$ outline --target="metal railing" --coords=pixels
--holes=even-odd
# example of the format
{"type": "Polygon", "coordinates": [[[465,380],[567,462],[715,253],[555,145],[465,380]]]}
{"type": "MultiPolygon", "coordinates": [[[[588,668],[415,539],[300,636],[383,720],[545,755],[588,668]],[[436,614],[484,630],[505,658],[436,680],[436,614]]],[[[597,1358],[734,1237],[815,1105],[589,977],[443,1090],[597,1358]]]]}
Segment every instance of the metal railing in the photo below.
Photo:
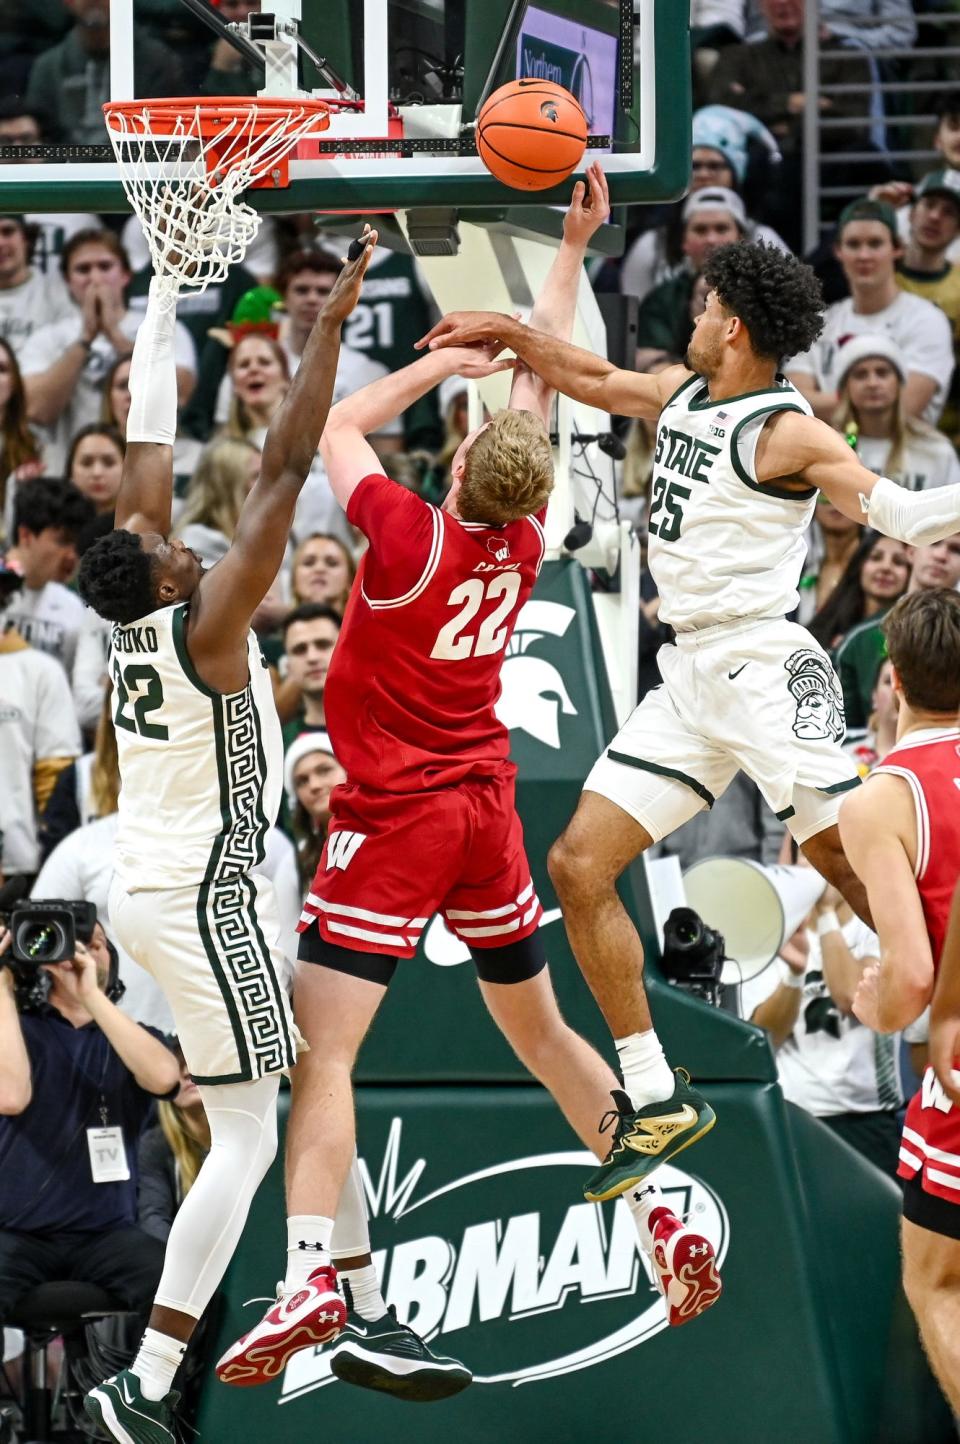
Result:
{"type": "MultiPolygon", "coordinates": [[[[920,45],[907,49],[822,45],[819,38],[821,19],[820,0],[807,0],[804,25],[804,92],[807,98],[803,119],[803,235],[805,252],[814,249],[833,222],[824,218],[824,201],[837,201],[863,194],[874,181],[878,163],[887,162],[893,170],[923,162],[936,162],[939,152],[904,142],[908,133],[928,131],[937,121],[927,103],[920,113],[887,113],[886,96],[931,97],[960,85],[960,10],[921,13],[916,17],[920,26],[941,27],[951,43],[942,46],[920,45]],[[887,79],[879,69],[871,82],[856,81],[822,84],[821,77],[823,61],[847,61],[861,71],[865,62],[897,61],[899,78],[887,79]],[[834,151],[823,146],[825,133],[847,130],[874,134],[874,148],[834,151]],[[865,96],[862,115],[839,117],[822,115],[818,103],[821,96],[865,96]],[[910,77],[909,72],[926,61],[954,64],[957,79],[910,77]],[[861,183],[831,183],[830,171],[842,165],[847,171],[870,165],[875,174],[861,183]]],[[[859,28],[886,23],[885,17],[856,17],[859,28]]]]}

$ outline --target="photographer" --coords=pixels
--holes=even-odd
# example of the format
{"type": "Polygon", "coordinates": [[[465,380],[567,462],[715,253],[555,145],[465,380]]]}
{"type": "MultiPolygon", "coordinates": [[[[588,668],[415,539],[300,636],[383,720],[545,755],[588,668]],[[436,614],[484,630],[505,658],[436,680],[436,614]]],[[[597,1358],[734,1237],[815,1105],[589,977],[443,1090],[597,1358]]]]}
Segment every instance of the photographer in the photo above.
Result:
{"type": "MultiPolygon", "coordinates": [[[[132,1312],[146,1312],[160,1276],[164,1247],[137,1227],[137,1150],[139,1137],[153,1099],[174,1094],[179,1082],[177,1060],[156,1034],[122,1014],[108,994],[116,990],[115,957],[92,908],[84,904],[43,904],[30,907],[71,911],[88,943],[73,939],[71,926],[64,929],[63,949],[46,952],[48,958],[67,957],[39,965],[23,961],[23,932],[16,962],[11,951],[11,933],[0,927],[0,1325],[21,1295],[43,1281],[72,1280],[100,1285],[132,1312]]],[[[56,930],[48,927],[31,952],[41,951],[56,930]]],[[[43,923],[42,913],[30,922],[35,943],[43,923]]],[[[10,918],[13,930],[19,928],[18,907],[10,918]]]]}

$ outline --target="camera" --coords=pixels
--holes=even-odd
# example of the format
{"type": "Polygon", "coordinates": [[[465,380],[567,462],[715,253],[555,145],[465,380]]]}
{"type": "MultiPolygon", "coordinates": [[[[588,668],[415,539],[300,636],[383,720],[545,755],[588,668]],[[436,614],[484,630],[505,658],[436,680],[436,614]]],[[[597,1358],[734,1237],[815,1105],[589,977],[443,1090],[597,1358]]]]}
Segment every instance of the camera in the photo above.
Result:
{"type": "Polygon", "coordinates": [[[11,912],[9,925],[12,939],[11,956],[19,964],[36,967],[63,962],[74,957],[77,939],[86,944],[90,942],[97,920],[96,906],[88,901],[58,900],[19,901],[11,912]]]}
{"type": "Polygon", "coordinates": [[[721,934],[707,925],[693,909],[677,907],[672,910],[665,923],[661,969],[668,981],[702,998],[714,1006],[720,1006],[722,991],[721,975],[725,954],[725,940],[721,934]]]}

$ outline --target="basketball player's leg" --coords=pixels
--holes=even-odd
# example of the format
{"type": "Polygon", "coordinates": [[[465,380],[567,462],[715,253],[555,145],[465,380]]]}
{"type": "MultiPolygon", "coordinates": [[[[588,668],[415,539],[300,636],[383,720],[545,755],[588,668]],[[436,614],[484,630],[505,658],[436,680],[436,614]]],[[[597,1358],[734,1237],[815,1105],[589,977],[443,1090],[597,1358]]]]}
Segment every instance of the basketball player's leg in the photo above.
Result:
{"type": "MultiPolygon", "coordinates": [[[[954,1413],[960,1416],[960,1238],[948,1236],[916,1223],[905,1217],[902,1226],[903,1276],[904,1288],[918,1323],[922,1341],[933,1371],[954,1413]]],[[[944,1209],[960,1214],[960,1208],[937,1199],[944,1209]]],[[[960,1232],[960,1220],[953,1231],[960,1232]]]]}
{"type": "Polygon", "coordinates": [[[799,843],[806,858],[823,877],[837,888],[858,916],[872,929],[873,925],[865,888],[850,864],[843,849],[838,826],[835,822],[799,843]]]}
{"type": "MultiPolygon", "coordinates": [[[[608,1064],[563,1018],[554,991],[538,933],[520,943],[504,948],[473,951],[482,995],[490,1014],[524,1066],[549,1091],[574,1132],[598,1159],[603,1160],[609,1146],[609,1135],[600,1127],[605,1116],[610,1119],[609,1098],[617,1102],[620,1086],[608,1064]]],[[[669,1323],[676,1326],[698,1316],[719,1299],[722,1289],[713,1242],[675,1216],[655,1179],[648,1178],[638,1187],[623,1193],[633,1218],[640,1244],[652,1262],[655,1276],[666,1299],[669,1323]]]]}

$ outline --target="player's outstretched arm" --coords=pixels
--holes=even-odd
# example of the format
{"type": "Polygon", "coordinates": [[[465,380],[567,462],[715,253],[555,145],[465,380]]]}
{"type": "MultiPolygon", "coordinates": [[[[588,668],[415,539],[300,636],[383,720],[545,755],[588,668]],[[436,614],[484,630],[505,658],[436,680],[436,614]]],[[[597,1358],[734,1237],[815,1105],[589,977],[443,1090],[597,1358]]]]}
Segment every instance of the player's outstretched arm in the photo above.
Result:
{"type": "Polygon", "coordinates": [[[354,491],[365,476],[383,473],[383,465],[365,436],[376,432],[449,376],[459,374],[473,378],[481,378],[512,367],[512,360],[494,360],[484,348],[447,348],[443,351],[428,354],[395,373],[378,379],[332,407],[320,444],[321,454],[334,495],[345,512],[354,491]]]}
{"type": "MultiPolygon", "coordinates": [[[[529,323],[535,329],[563,341],[571,341],[576,316],[578,296],[587,247],[591,238],[610,215],[610,205],[606,178],[599,163],[595,162],[587,167],[587,182],[577,181],[563,224],[563,238],[532,310],[529,323]]],[[[510,409],[533,411],[548,427],[555,389],[533,370],[521,365],[516,372],[509,400],[510,409]]]]}
{"type": "Polygon", "coordinates": [[[955,1071],[954,1062],[960,1059],[960,880],[958,880],[954,895],[931,1007],[930,1022],[929,1059],[944,1090],[955,1104],[960,1104],[960,1071],[955,1071]]]}
{"type": "Polygon", "coordinates": [[[865,887],[880,944],[880,962],[864,969],[854,996],[853,1011],[862,1023],[880,1032],[897,1032],[920,1016],[930,1000],[934,978],[933,961],[911,856],[917,845],[913,803],[906,784],[898,777],[878,775],[846,797],[841,807],[839,823],[842,842],[849,861],[865,887]]]}
{"type": "Polygon", "coordinates": [[[115,515],[115,527],[142,534],[155,532],[166,538],[170,529],[173,485],[173,449],[177,419],[177,383],[175,359],[176,291],[168,278],[154,278],[150,284],[146,314],[138,330],[131,359],[129,386],[131,401],[126,437],[127,444],[115,515]]]}
{"type": "Polygon", "coordinates": [[[930,544],[960,532],[960,483],[918,492],[909,491],[866,469],[843,438],[820,420],[785,411],[771,417],[760,435],[756,455],[756,476],[761,483],[798,479],[821,490],[845,516],[910,545],[930,544]]]}
{"type": "Polygon", "coordinates": [[[264,444],[260,474],[242,508],[231,548],[221,562],[204,575],[199,587],[199,606],[191,620],[189,634],[191,655],[196,665],[202,656],[215,657],[226,639],[233,642],[245,636],[252,616],[273,583],[282,563],[297,501],[311,467],[330,408],[339,357],[341,326],[357,304],[364,274],[377,239],[376,231],[367,231],[359,259],[345,263],[308,339],[301,363],[282,404],[272,421],[264,444]]]}
{"type": "Polygon", "coordinates": [[[417,343],[418,348],[440,349],[444,347],[488,343],[511,349],[521,361],[553,388],[576,400],[610,414],[655,419],[670,396],[690,373],[682,366],[672,367],[653,376],[620,369],[591,352],[533,329],[506,315],[488,312],[451,312],[417,343]]]}

